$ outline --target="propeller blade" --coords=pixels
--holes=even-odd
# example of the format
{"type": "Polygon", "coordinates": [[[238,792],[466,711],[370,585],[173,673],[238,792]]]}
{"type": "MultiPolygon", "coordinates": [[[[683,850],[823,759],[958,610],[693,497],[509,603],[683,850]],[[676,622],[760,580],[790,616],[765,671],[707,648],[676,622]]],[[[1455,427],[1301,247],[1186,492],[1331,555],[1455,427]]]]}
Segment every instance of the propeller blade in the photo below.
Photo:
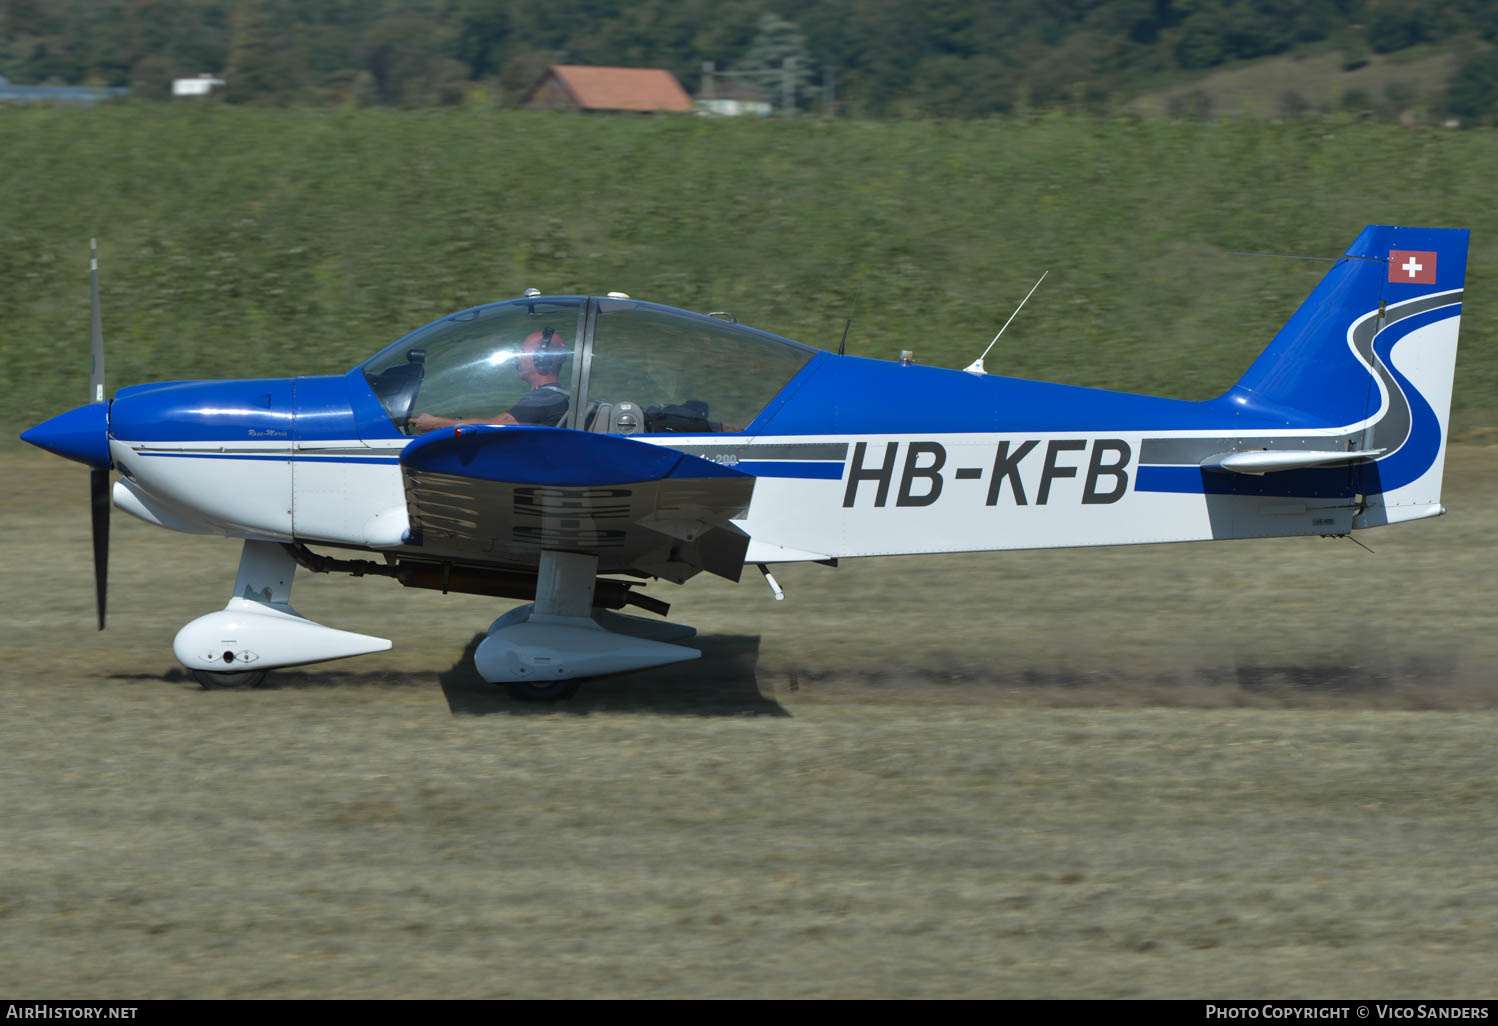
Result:
{"type": "MultiPolygon", "coordinates": [[[[101,631],[105,628],[106,612],[110,508],[112,504],[110,472],[107,468],[90,470],[90,490],[92,533],[98,624],[101,631]]],[[[89,403],[106,402],[101,310],[98,270],[97,238],[90,239],[91,311],[91,361],[89,391],[89,403]]]]}
{"type": "Polygon", "coordinates": [[[91,362],[89,393],[89,402],[103,402],[105,398],[104,358],[98,270],[97,239],[91,239],[91,257],[90,261],[91,281],[91,362]]]}
{"type": "Polygon", "coordinates": [[[92,530],[97,610],[99,630],[103,630],[105,625],[109,538],[109,523],[111,500],[110,472],[106,469],[91,469],[90,475],[92,530]]]}

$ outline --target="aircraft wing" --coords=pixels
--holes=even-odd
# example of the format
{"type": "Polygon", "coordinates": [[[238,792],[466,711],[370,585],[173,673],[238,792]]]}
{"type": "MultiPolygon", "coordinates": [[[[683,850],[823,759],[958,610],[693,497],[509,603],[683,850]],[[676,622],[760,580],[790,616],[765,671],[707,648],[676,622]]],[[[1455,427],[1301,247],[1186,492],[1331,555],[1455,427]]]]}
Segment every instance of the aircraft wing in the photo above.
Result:
{"type": "Polygon", "coordinates": [[[750,537],[729,521],[745,516],[754,488],[754,475],[665,447],[617,436],[546,427],[466,425],[429,432],[410,443],[400,456],[411,532],[408,541],[438,559],[525,566],[536,562],[542,548],[597,554],[601,573],[636,571],[680,582],[704,570],[737,582],[750,537]]]}

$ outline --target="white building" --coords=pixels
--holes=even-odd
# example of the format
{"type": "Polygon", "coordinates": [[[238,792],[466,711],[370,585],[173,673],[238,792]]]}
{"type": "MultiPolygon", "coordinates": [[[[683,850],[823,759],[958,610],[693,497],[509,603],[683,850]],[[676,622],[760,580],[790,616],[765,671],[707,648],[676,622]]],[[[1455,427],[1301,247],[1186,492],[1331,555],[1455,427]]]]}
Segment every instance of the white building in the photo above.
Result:
{"type": "Polygon", "coordinates": [[[184,78],[174,79],[172,85],[172,93],[173,97],[192,96],[203,96],[208,95],[216,88],[223,88],[226,84],[225,80],[208,73],[203,73],[194,78],[184,78]]]}
{"type": "Polygon", "coordinates": [[[710,73],[705,76],[702,91],[694,102],[699,112],[723,116],[755,116],[768,117],[774,112],[768,93],[735,80],[722,73],[715,75],[710,73]]]}

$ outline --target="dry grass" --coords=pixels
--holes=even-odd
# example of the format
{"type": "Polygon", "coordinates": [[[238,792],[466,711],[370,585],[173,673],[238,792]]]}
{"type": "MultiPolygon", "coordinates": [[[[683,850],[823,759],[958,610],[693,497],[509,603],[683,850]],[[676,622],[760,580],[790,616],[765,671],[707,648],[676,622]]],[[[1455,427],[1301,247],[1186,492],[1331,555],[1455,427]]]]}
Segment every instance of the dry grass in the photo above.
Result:
{"type": "Polygon", "coordinates": [[[1472,444],[1452,451],[1443,520],[1363,534],[1376,556],[1345,542],[1291,541],[882,561],[785,570],[788,601],[776,605],[756,579],[661,592],[706,635],[701,663],[593,684],[565,709],[516,707],[473,678],[461,650],[499,609],[487,600],[404,591],[390,583],[308,578],[296,586],[302,611],[351,630],[388,627],[398,647],[384,655],[278,674],[278,687],[252,693],[205,693],[172,665],[169,640],[181,622],[222,603],[234,570],[234,542],[171,536],[116,516],[110,631],[92,631],[84,473],[45,456],[0,454],[12,492],[5,539],[0,692],[0,990],[51,997],[416,996],[674,996],[1495,997],[1490,953],[1498,947],[1498,877],[1489,850],[1498,821],[1490,742],[1498,722],[1493,639],[1496,450],[1472,444]]]}

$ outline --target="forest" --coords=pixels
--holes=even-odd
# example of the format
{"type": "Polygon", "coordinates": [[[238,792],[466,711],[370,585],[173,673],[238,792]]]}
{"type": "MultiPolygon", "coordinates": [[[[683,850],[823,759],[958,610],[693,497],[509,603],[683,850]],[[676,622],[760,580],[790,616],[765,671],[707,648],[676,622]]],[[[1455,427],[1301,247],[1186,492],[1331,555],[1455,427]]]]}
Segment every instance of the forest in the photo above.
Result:
{"type": "Polygon", "coordinates": [[[482,102],[513,107],[550,63],[667,67],[694,93],[707,60],[727,71],[793,67],[797,109],[852,117],[973,119],[1031,109],[1108,110],[1142,91],[1169,86],[1218,68],[1280,54],[1336,52],[1349,70],[1375,56],[1443,46],[1457,51],[1461,62],[1447,93],[1429,102],[1469,123],[1491,122],[1498,103],[1498,5],[1475,0],[1132,0],[880,0],[551,0],[544,4],[512,0],[0,0],[0,74],[14,84],[91,84],[131,88],[137,97],[166,99],[172,78],[209,73],[226,77],[228,102],[276,105],[429,106],[482,102]]]}

